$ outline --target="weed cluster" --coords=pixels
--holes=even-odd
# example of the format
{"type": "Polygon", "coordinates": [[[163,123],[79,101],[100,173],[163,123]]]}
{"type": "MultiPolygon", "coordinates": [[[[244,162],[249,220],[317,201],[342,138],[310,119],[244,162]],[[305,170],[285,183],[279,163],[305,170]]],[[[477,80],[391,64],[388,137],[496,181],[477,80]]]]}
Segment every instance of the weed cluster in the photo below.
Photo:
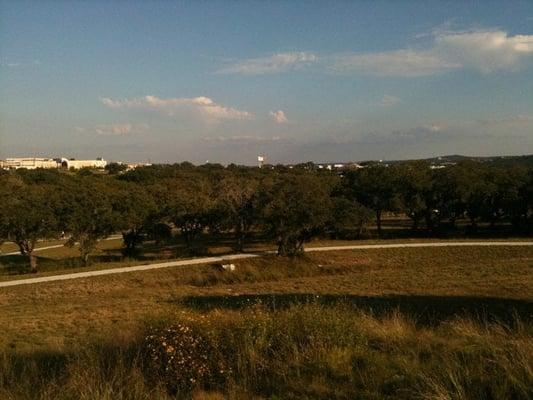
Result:
{"type": "Polygon", "coordinates": [[[146,337],[143,344],[148,362],[147,375],[158,380],[166,386],[171,393],[184,392],[198,386],[209,386],[223,383],[231,373],[231,368],[227,367],[227,362],[220,355],[208,336],[209,332],[199,321],[186,321],[184,322],[175,322],[164,328],[152,328],[146,337]]]}
{"type": "Polygon", "coordinates": [[[307,303],[274,310],[258,304],[236,310],[220,309],[203,312],[184,309],[149,324],[138,333],[108,344],[97,344],[48,354],[4,352],[0,357],[0,399],[132,399],[216,399],[225,398],[238,400],[251,399],[453,399],[468,400],[533,399],[533,328],[530,323],[516,321],[511,328],[496,322],[481,322],[466,318],[452,318],[435,325],[423,325],[396,311],[379,316],[344,305],[326,305],[307,303]]]}

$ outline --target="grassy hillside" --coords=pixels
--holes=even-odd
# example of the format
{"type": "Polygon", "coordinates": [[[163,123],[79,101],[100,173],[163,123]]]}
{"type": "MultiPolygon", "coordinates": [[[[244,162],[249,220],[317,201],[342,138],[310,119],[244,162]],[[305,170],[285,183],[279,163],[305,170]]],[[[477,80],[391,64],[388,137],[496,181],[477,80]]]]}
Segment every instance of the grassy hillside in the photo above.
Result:
{"type": "Polygon", "coordinates": [[[527,398],[533,395],[533,314],[533,251],[532,247],[464,248],[437,248],[366,250],[311,254],[294,260],[270,257],[238,261],[235,273],[224,272],[214,265],[196,266],[1,289],[0,296],[1,355],[0,360],[0,398],[85,399],[230,398],[305,398],[314,399],[443,398],[471,399],[488,398],[527,398]],[[182,360],[188,368],[177,368],[176,360],[182,360]]]}

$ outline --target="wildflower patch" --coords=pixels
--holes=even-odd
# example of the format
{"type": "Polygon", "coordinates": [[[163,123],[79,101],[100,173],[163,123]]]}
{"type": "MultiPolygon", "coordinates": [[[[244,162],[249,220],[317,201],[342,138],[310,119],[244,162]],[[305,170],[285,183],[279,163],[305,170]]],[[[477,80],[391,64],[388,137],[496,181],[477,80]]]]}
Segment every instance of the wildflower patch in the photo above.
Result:
{"type": "Polygon", "coordinates": [[[176,322],[164,328],[153,328],[145,338],[145,348],[152,375],[166,384],[168,390],[172,393],[189,391],[197,387],[214,387],[225,382],[231,371],[226,362],[219,356],[216,348],[210,340],[208,333],[197,324],[186,322],[176,322]]]}

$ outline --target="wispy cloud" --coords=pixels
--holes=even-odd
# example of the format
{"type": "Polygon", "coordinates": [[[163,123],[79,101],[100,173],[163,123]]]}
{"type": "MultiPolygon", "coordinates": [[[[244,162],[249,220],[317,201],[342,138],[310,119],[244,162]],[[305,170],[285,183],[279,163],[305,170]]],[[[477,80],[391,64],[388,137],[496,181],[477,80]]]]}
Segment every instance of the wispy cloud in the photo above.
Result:
{"type": "Polygon", "coordinates": [[[533,35],[521,35],[509,36],[507,32],[499,30],[476,30],[478,31],[455,32],[448,32],[436,33],[435,40],[434,52],[449,60],[457,63],[467,68],[472,68],[487,73],[498,71],[513,71],[521,67],[523,62],[528,58],[533,56],[533,35]]]}
{"type": "Polygon", "coordinates": [[[452,69],[462,67],[458,63],[449,61],[427,51],[420,51],[408,49],[403,49],[386,52],[351,54],[337,56],[333,57],[333,62],[330,68],[331,71],[339,73],[361,73],[366,75],[385,76],[412,77],[425,76],[443,72],[452,69]]]}
{"type": "Polygon", "coordinates": [[[522,127],[533,126],[533,115],[529,115],[519,114],[520,115],[507,116],[499,118],[483,119],[476,121],[478,123],[486,127],[506,126],[513,127],[522,127]]]}
{"type": "Polygon", "coordinates": [[[418,141],[431,140],[436,138],[440,135],[441,136],[449,136],[451,132],[447,128],[440,125],[434,124],[426,124],[411,129],[405,130],[399,130],[393,131],[391,136],[394,140],[411,141],[418,141]]]}
{"type": "Polygon", "coordinates": [[[128,99],[120,99],[116,100],[109,98],[101,98],[101,102],[106,106],[110,108],[121,109],[133,109],[153,111],[169,116],[173,116],[179,113],[188,112],[196,113],[205,119],[213,121],[222,120],[241,120],[253,118],[253,114],[249,112],[236,109],[218,104],[208,97],[180,98],[161,98],[149,95],[143,97],[128,99]]]}
{"type": "Polygon", "coordinates": [[[234,136],[227,136],[207,137],[203,138],[204,141],[209,142],[226,142],[233,143],[231,142],[246,143],[259,143],[278,142],[283,140],[281,137],[277,136],[270,137],[266,137],[246,135],[238,135],[234,136]]]}
{"type": "Polygon", "coordinates": [[[142,133],[148,130],[149,126],[146,124],[117,123],[116,123],[114,124],[101,124],[95,126],[95,131],[98,135],[115,136],[122,136],[142,133]]]}
{"type": "Polygon", "coordinates": [[[35,60],[31,62],[9,61],[5,60],[0,60],[0,67],[5,68],[15,68],[32,66],[41,65],[41,61],[37,60],[35,60]]]}
{"type": "Polygon", "coordinates": [[[392,49],[388,51],[357,53],[345,53],[322,55],[310,52],[293,52],[277,53],[264,57],[246,59],[221,69],[216,73],[251,75],[270,74],[302,69],[314,64],[317,71],[345,74],[359,74],[383,77],[398,77],[409,78],[434,75],[461,69],[470,69],[486,73],[501,71],[513,72],[519,69],[529,60],[533,59],[533,35],[509,35],[506,31],[494,29],[475,29],[463,31],[437,30],[419,37],[430,38],[430,45],[392,49]]]}
{"type": "Polygon", "coordinates": [[[279,110],[277,111],[270,111],[269,114],[274,120],[276,122],[279,124],[287,123],[289,121],[288,120],[284,112],[285,111],[279,110]]]}
{"type": "Polygon", "coordinates": [[[290,70],[299,69],[317,61],[319,56],[309,52],[283,52],[264,57],[246,59],[221,69],[216,73],[227,74],[257,75],[260,74],[270,74],[288,71],[290,70]]]}
{"type": "Polygon", "coordinates": [[[463,68],[472,69],[486,73],[501,71],[514,71],[518,69],[529,59],[533,56],[533,35],[519,35],[511,36],[504,30],[484,30],[454,31],[436,31],[432,33],[433,43],[426,49],[401,49],[384,52],[347,54],[333,57],[334,61],[330,67],[333,71],[341,73],[360,73],[379,76],[414,77],[432,75],[463,68]]]}
{"type": "Polygon", "coordinates": [[[15,68],[21,66],[21,63],[15,62],[0,62],[0,66],[2,67],[11,68],[15,68]]]}
{"type": "Polygon", "coordinates": [[[379,104],[383,107],[388,107],[393,106],[397,104],[401,103],[402,100],[398,97],[393,96],[391,95],[385,94],[382,98],[379,104]]]}

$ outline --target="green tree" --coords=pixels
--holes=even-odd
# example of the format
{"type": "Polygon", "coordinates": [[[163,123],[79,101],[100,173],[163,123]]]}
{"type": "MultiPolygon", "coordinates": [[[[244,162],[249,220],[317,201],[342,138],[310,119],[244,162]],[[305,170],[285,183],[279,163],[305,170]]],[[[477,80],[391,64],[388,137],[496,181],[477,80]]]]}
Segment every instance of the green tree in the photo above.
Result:
{"type": "Polygon", "coordinates": [[[37,272],[37,258],[34,253],[35,248],[37,241],[41,239],[54,238],[58,236],[58,224],[56,216],[53,192],[49,186],[25,185],[16,182],[12,182],[15,184],[10,185],[10,190],[7,196],[2,196],[2,207],[0,207],[0,229],[4,237],[14,242],[18,247],[21,254],[28,257],[30,272],[37,272]]]}
{"type": "Polygon", "coordinates": [[[148,228],[151,224],[157,211],[154,199],[149,192],[139,185],[134,183],[128,183],[116,182],[117,189],[111,192],[111,199],[113,208],[117,214],[117,227],[121,229],[124,245],[124,254],[128,256],[133,256],[137,252],[137,248],[143,241],[143,235],[147,233],[148,228]]]}
{"type": "Polygon", "coordinates": [[[347,172],[345,181],[347,185],[346,192],[355,200],[374,211],[375,215],[378,234],[382,235],[382,215],[384,211],[395,211],[401,208],[401,200],[399,186],[399,180],[397,168],[379,165],[371,165],[362,169],[347,172]]]}
{"type": "Polygon", "coordinates": [[[427,220],[431,217],[431,200],[430,200],[432,184],[432,176],[430,167],[428,163],[424,161],[417,161],[408,163],[399,167],[399,188],[402,199],[402,204],[406,214],[412,221],[412,230],[418,229],[421,221],[425,218],[429,229],[431,223],[427,220]]]}
{"type": "Polygon", "coordinates": [[[372,219],[373,214],[371,210],[354,200],[343,197],[332,197],[332,203],[331,218],[328,224],[328,227],[336,238],[344,236],[353,229],[355,228],[357,237],[361,237],[367,225],[372,219]]]}
{"type": "Polygon", "coordinates": [[[243,251],[244,241],[252,226],[257,223],[259,219],[257,198],[259,182],[252,178],[237,176],[232,174],[226,176],[217,184],[216,191],[218,194],[218,204],[225,224],[234,231],[236,238],[236,251],[243,251]]]}
{"type": "Polygon", "coordinates": [[[85,266],[89,264],[89,256],[94,250],[98,242],[118,230],[120,226],[117,211],[113,209],[112,202],[106,185],[100,181],[101,178],[78,177],[75,182],[64,189],[63,196],[66,226],[70,235],[66,245],[71,247],[78,244],[82,261],[85,266]]]}
{"type": "Polygon", "coordinates": [[[455,228],[457,219],[462,217],[465,212],[465,207],[464,198],[459,180],[458,171],[453,167],[446,167],[446,168],[435,171],[432,188],[433,206],[435,211],[433,224],[440,227],[442,219],[447,219],[451,228],[455,228]]]}
{"type": "Polygon", "coordinates": [[[450,227],[455,228],[457,219],[467,216],[471,223],[471,228],[476,229],[478,220],[483,213],[483,209],[487,203],[487,199],[494,188],[489,185],[486,179],[486,175],[487,171],[485,167],[477,162],[465,161],[453,166],[448,167],[435,174],[433,188],[436,199],[436,207],[439,211],[440,218],[447,218],[449,222],[450,227]]]}
{"type": "Polygon", "coordinates": [[[263,187],[261,196],[264,203],[264,221],[269,228],[270,232],[276,239],[278,250],[278,255],[287,256],[293,256],[304,252],[304,243],[323,231],[326,224],[330,217],[330,186],[323,180],[311,175],[286,175],[263,187]]]}
{"type": "Polygon", "coordinates": [[[521,188],[521,194],[523,201],[525,205],[526,213],[525,212],[526,221],[529,222],[528,229],[532,230],[533,226],[533,169],[531,166],[527,172],[524,184],[521,188]]]}
{"type": "Polygon", "coordinates": [[[105,166],[105,170],[111,175],[116,175],[127,170],[128,166],[124,164],[120,163],[119,163],[114,162],[110,163],[105,166]]]}
{"type": "Polygon", "coordinates": [[[192,252],[203,252],[203,249],[199,245],[198,241],[203,231],[213,222],[210,218],[215,204],[210,183],[207,179],[201,176],[195,176],[184,179],[176,179],[171,182],[169,189],[170,192],[167,210],[167,216],[174,225],[179,228],[184,239],[188,250],[192,252]]]}

